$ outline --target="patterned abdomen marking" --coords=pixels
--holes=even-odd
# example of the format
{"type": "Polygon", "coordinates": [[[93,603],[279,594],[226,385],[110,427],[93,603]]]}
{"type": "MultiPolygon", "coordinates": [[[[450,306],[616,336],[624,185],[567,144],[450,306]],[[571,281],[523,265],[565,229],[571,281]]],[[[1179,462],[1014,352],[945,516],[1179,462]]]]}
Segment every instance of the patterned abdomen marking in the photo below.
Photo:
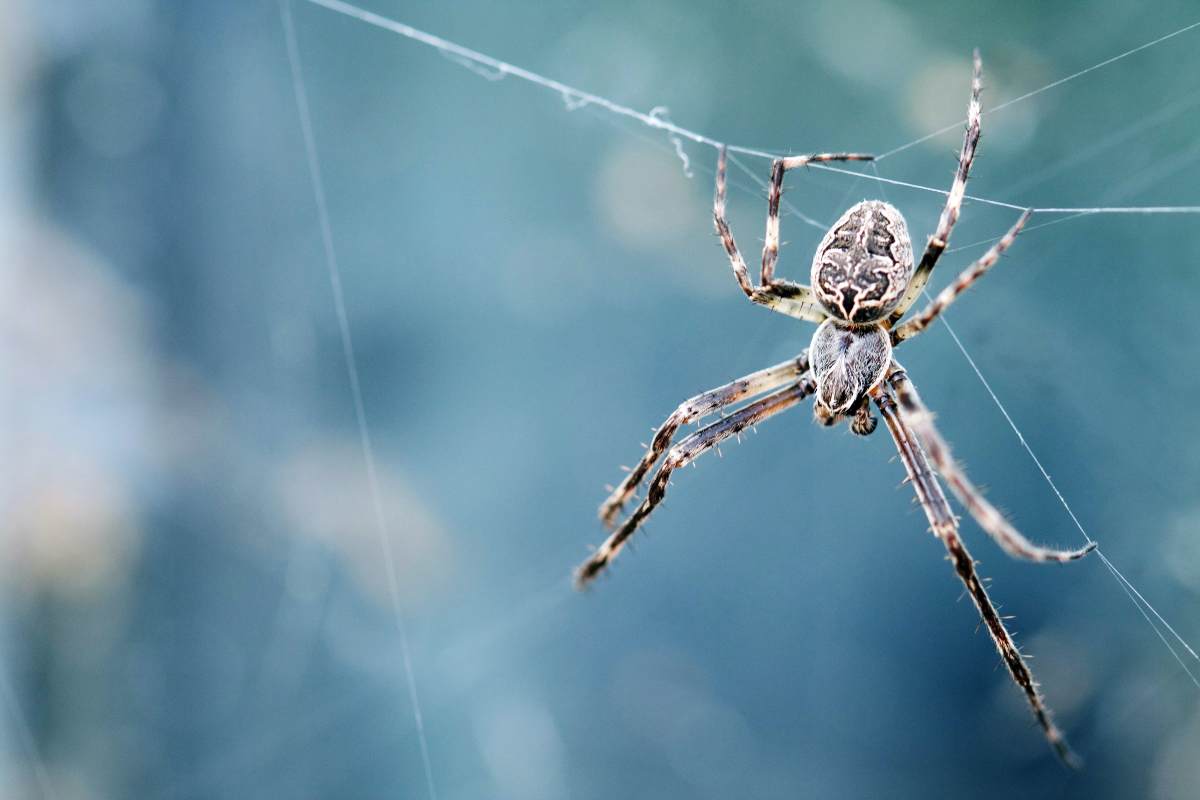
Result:
{"type": "Polygon", "coordinates": [[[871,323],[882,319],[899,303],[913,274],[912,247],[905,222],[899,211],[889,204],[878,201],[863,201],[845,212],[825,236],[817,250],[812,265],[811,282],[816,297],[833,317],[857,325],[871,323]]]}

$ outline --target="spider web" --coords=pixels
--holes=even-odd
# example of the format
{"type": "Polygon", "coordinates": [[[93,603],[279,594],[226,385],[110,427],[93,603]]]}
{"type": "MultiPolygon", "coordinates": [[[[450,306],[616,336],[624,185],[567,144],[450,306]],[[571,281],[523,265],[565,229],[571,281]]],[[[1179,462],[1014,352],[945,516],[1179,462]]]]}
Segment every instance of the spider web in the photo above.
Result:
{"type": "MultiPolygon", "coordinates": [[[[291,0],[280,0],[280,9],[328,273],[349,384],[382,555],[386,564],[391,602],[403,656],[403,667],[419,742],[427,794],[432,800],[437,794],[397,584],[395,560],[387,533],[388,523],[384,515],[370,426],[364,407],[352,335],[341,284],[341,274],[327,208],[319,155],[313,132],[301,58],[291,14],[291,0]]],[[[677,156],[690,178],[693,167],[712,173],[707,166],[691,163],[682,143],[686,140],[716,149],[726,145],[730,152],[753,158],[772,159],[784,154],[720,141],[672,122],[664,106],[641,112],[600,95],[590,93],[340,0],[303,0],[309,3],[431,47],[487,80],[518,79],[558,94],[568,112],[585,109],[603,119],[624,118],[666,135],[667,142],[655,139],[654,143],[677,156]]],[[[1196,652],[1099,548],[1097,556],[1194,685],[1200,688],[1200,681],[1188,661],[1200,662],[1196,652]]],[[[1082,537],[1090,544],[1094,541],[944,314],[941,323],[1082,537]]],[[[1032,214],[1057,218],[1026,227],[1027,232],[1095,215],[1200,215],[1200,205],[1149,205],[1080,207],[1050,206],[1031,208],[1032,214]]],[[[991,115],[1200,28],[1199,20],[989,108],[984,114],[991,115]]],[[[877,183],[945,195],[947,190],[881,176],[876,164],[940,135],[959,128],[964,123],[956,122],[895,147],[878,156],[869,173],[827,165],[810,164],[810,169],[840,174],[877,183]]],[[[969,201],[1016,211],[1026,209],[1022,205],[984,196],[966,195],[969,201]]],[[[784,199],[788,212],[806,224],[824,231],[828,224],[805,214],[784,199]]],[[[731,156],[731,162],[762,189],[767,183],[741,160],[731,156]]],[[[546,606],[541,596],[533,599],[521,613],[535,613],[546,606]]],[[[965,250],[994,242],[999,236],[952,248],[949,252],[965,250]]],[[[732,181],[734,187],[755,195],[757,190],[732,181]]],[[[565,582],[550,589],[557,594],[565,582]]]]}

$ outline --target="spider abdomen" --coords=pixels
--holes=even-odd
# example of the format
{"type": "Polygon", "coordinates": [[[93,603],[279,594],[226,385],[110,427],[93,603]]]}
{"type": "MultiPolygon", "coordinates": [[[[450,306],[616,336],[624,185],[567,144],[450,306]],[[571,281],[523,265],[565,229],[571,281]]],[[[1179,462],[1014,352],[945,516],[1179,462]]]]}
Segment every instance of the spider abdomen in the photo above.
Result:
{"type": "Polygon", "coordinates": [[[815,254],[811,271],[811,283],[816,297],[833,317],[857,325],[879,321],[891,312],[901,300],[913,274],[913,262],[911,242],[904,219],[895,207],[880,201],[863,201],[850,208],[828,231],[815,254]]]}
{"type": "Polygon", "coordinates": [[[889,333],[881,325],[863,326],[851,326],[839,320],[829,319],[820,325],[814,335],[809,351],[810,363],[817,382],[816,401],[834,414],[844,414],[860,401],[866,393],[883,379],[889,366],[892,350],[889,333]]]}

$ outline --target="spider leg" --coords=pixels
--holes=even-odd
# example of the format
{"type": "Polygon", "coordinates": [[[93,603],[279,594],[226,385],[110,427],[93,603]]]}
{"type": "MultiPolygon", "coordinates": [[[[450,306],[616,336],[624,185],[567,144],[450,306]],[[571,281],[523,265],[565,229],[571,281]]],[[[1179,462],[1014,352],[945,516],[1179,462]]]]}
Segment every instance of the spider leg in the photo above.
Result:
{"type": "Polygon", "coordinates": [[[1013,242],[1032,214],[1027,210],[1004,236],[998,241],[979,259],[962,271],[956,280],[940,292],[919,314],[895,328],[892,333],[892,344],[896,345],[903,341],[921,333],[948,307],[980,278],[989,271],[1013,242]]]}
{"type": "Polygon", "coordinates": [[[735,278],[739,286],[751,301],[788,316],[817,323],[823,322],[827,315],[808,286],[773,278],[774,262],[778,252],[778,216],[784,170],[814,161],[847,160],[865,160],[872,157],[856,154],[825,154],[778,159],[773,163],[771,187],[769,191],[768,240],[764,246],[762,284],[756,287],[751,281],[745,261],[739,250],[726,217],[726,150],[723,146],[719,151],[713,212],[715,228],[729,257],[735,278]],[[773,253],[768,267],[768,251],[773,253]]]}
{"type": "Polygon", "coordinates": [[[1048,742],[1062,761],[1070,767],[1077,768],[1081,765],[1060,729],[1056,726],[1025,660],[995,607],[975,570],[975,562],[958,535],[957,523],[939,483],[918,443],[889,393],[880,385],[871,392],[897,447],[898,452],[935,536],[944,544],[957,574],[966,587],[1014,681],[1023,691],[1034,715],[1048,742]]]}
{"type": "Polygon", "coordinates": [[[768,395],[740,409],[734,413],[684,438],[668,451],[662,465],[650,483],[646,497],[630,515],[576,572],[576,586],[581,589],[604,570],[618,554],[628,539],[664,498],[672,471],[691,462],[706,451],[718,445],[721,441],[796,405],[815,390],[815,384],[810,375],[804,375],[800,380],[781,390],[768,395]]]}
{"type": "Polygon", "coordinates": [[[905,425],[913,429],[955,494],[984,530],[1011,556],[1037,562],[1065,562],[1083,557],[1097,547],[1095,541],[1077,550],[1058,550],[1035,545],[1023,536],[980,492],[969,480],[954,458],[948,446],[935,427],[931,413],[921,400],[914,386],[903,369],[894,363],[886,380],[896,392],[905,425]]]}
{"type": "MultiPolygon", "coordinates": [[[[774,282],[774,269],[778,258],[780,225],[780,208],[785,173],[790,170],[803,167],[810,163],[836,161],[873,161],[873,155],[854,153],[825,153],[794,156],[775,159],[772,164],[770,181],[768,191],[768,212],[762,257],[761,276],[760,281],[763,286],[771,286],[774,282]]],[[[720,159],[724,159],[724,150],[722,150],[720,159]]]]}
{"type": "Polygon", "coordinates": [[[982,88],[981,78],[982,62],[977,49],[974,54],[972,89],[968,109],[967,124],[956,173],[935,233],[930,239],[904,296],[889,318],[893,325],[916,302],[938,260],[946,248],[953,228],[959,217],[969,174],[980,137],[981,107],[980,99],[982,88]]]}
{"type": "Polygon", "coordinates": [[[810,367],[806,350],[797,357],[749,375],[686,400],[658,428],[645,454],[619,485],[600,506],[599,515],[606,527],[613,528],[624,505],[635,492],[643,479],[661,455],[666,451],[679,428],[737,402],[775,389],[801,376],[810,367]]]}

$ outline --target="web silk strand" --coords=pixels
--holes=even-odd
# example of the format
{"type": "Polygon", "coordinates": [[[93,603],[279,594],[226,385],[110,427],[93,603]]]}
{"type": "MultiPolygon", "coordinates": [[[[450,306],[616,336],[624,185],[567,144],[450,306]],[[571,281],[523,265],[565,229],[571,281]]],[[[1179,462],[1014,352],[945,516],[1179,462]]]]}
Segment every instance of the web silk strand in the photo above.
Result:
{"type": "MultiPolygon", "coordinates": [[[[1034,464],[1087,543],[1092,544],[1093,540],[1064,496],[987,380],[943,313],[940,318],[947,331],[1017,438],[1020,444],[1034,464]]],[[[1200,662],[1200,657],[1190,645],[1162,616],[1115,566],[1107,556],[1097,547],[1096,554],[1155,632],[1196,687],[1200,689],[1200,680],[1146,613],[1146,609],[1164,626],[1192,658],[1200,662]]],[[[932,301],[929,291],[924,291],[926,299],[932,301]]]]}
{"type": "MultiPolygon", "coordinates": [[[[304,0],[309,3],[432,47],[490,80],[498,80],[509,75],[558,93],[569,110],[591,106],[688,140],[718,149],[724,146],[732,153],[773,160],[782,155],[758,149],[725,144],[713,138],[670,122],[663,114],[641,112],[596,94],[590,93],[340,0],[304,0]]],[[[957,346],[1080,532],[1088,542],[1093,541],[956,334],[943,315],[942,321],[957,346]]],[[[1191,656],[1200,661],[1192,647],[1177,633],[1116,568],[1104,554],[1097,551],[1099,557],[1195,684],[1200,688],[1200,682],[1145,611],[1150,612],[1191,656]]],[[[1200,205],[1179,206],[1097,207],[1037,207],[1029,209],[1034,214],[1067,216],[1039,227],[1091,215],[1108,214],[1200,214],[1200,205]]],[[[1195,22],[995,106],[988,113],[999,111],[1200,27],[1200,22],[1195,22]]],[[[812,164],[808,167],[946,196],[946,190],[847,169],[823,164],[812,164]]],[[[966,120],[950,125],[883,153],[876,161],[895,155],[916,145],[961,126],[966,120]]],[[[1028,210],[1026,206],[968,194],[967,199],[983,204],[1020,211],[1028,210]]],[[[790,211],[807,224],[821,228],[820,223],[786,203],[790,211]]],[[[762,185],[763,181],[741,163],[734,160],[735,165],[762,185]]]]}
{"type": "MultiPolygon", "coordinates": [[[[1028,99],[1139,52],[1162,43],[1200,26],[1200,20],[1100,62],[1012,99],[991,108],[984,114],[993,114],[1003,109],[1028,99]]],[[[881,154],[876,160],[882,160],[904,151],[940,135],[961,127],[967,123],[964,119],[881,154]]]]}
{"type": "Polygon", "coordinates": [[[427,741],[401,602],[395,557],[388,534],[388,526],[383,506],[375,455],[366,413],[342,283],[341,272],[335,248],[320,164],[292,13],[290,0],[279,0],[295,99],[297,106],[327,268],[359,436],[361,450],[368,481],[376,530],[384,560],[390,599],[398,633],[408,693],[418,737],[427,791],[429,800],[436,800],[437,796],[427,741]]]}
{"type": "MultiPolygon", "coordinates": [[[[771,160],[783,155],[724,142],[674,123],[658,112],[661,107],[642,112],[607,98],[569,85],[341,0],[303,0],[311,4],[434,48],[461,65],[493,82],[511,76],[557,93],[570,111],[585,107],[595,107],[678,137],[718,149],[724,146],[730,152],[771,160]]],[[[1200,214],[1200,206],[1147,206],[1134,208],[1118,207],[1076,208],[1033,208],[1033,213],[1144,214],[1165,213],[1200,214]]],[[[1009,106],[1139,51],[1146,49],[1199,26],[1198,22],[1002,104],[991,111],[1009,106]]],[[[948,194],[945,190],[824,165],[810,164],[809,168],[835,172],[943,195],[948,194]]],[[[1015,210],[1026,211],[1026,206],[975,196],[967,196],[973,201],[1015,210]]],[[[876,160],[892,155],[960,124],[956,124],[880,156],[876,160]]]]}

